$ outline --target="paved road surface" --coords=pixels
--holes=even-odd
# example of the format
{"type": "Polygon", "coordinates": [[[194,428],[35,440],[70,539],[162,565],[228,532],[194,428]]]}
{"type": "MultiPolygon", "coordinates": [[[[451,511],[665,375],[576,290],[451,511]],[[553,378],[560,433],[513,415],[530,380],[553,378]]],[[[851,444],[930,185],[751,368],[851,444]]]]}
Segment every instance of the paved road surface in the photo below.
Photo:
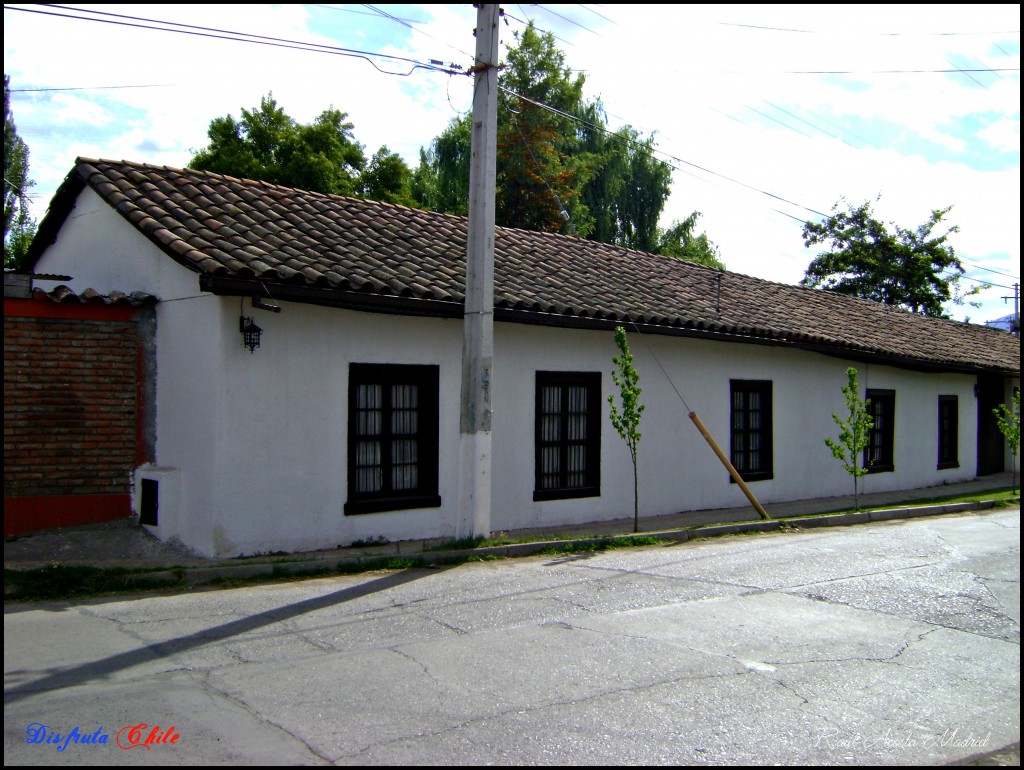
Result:
{"type": "Polygon", "coordinates": [[[594,764],[785,764],[789,765],[944,764],[1019,742],[1019,510],[1002,510],[793,533],[777,533],[582,556],[538,557],[441,569],[369,574],[250,588],[68,604],[7,606],[5,613],[5,764],[594,764]],[[65,742],[73,730],[104,743],[65,742]],[[140,745],[157,725],[159,743],[140,745]]]}

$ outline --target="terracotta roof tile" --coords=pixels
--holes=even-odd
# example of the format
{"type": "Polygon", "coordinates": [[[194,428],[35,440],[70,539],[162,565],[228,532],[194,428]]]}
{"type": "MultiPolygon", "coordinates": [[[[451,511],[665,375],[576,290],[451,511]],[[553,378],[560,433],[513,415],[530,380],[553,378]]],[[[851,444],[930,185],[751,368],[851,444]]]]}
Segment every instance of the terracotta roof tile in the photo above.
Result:
{"type": "MultiPolygon", "coordinates": [[[[55,233],[82,185],[87,184],[175,260],[200,273],[374,295],[384,304],[388,297],[426,299],[450,304],[457,315],[465,293],[466,219],[372,201],[319,194],[210,173],[115,161],[80,159],[57,195],[39,231],[55,233]]],[[[508,319],[547,323],[644,323],[666,333],[733,335],[755,341],[800,344],[843,355],[883,357],[905,365],[1020,373],[1019,339],[1006,331],[919,316],[877,303],[731,273],[660,256],[561,235],[497,228],[495,236],[495,308],[528,316],[508,319]]],[[[45,245],[33,246],[29,259],[37,259],[45,245]]]]}
{"type": "MultiPolygon", "coordinates": [[[[143,293],[126,294],[116,291],[106,294],[102,294],[89,287],[78,294],[65,285],[60,285],[48,291],[36,288],[33,292],[33,296],[37,299],[48,299],[57,304],[77,302],[81,304],[87,304],[111,306],[124,305],[135,307],[147,304],[153,304],[157,301],[154,296],[143,293]]],[[[40,275],[36,278],[46,278],[40,275]]]]}

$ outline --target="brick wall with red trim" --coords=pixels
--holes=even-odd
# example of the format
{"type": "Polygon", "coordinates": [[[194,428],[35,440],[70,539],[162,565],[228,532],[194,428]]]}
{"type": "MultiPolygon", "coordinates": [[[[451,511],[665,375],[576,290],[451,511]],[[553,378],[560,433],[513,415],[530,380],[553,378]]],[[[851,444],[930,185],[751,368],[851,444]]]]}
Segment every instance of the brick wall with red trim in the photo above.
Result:
{"type": "Polygon", "coordinates": [[[34,299],[4,299],[4,536],[50,528],[117,519],[131,515],[130,497],[133,470],[146,460],[144,378],[147,345],[145,339],[152,313],[150,307],[55,301],[38,294],[34,299]]]}

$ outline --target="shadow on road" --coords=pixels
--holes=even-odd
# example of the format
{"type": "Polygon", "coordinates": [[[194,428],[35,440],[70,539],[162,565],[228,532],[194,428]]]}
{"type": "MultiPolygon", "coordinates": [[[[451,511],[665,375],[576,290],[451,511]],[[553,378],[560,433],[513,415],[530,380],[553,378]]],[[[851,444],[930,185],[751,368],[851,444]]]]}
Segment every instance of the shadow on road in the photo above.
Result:
{"type": "MultiPolygon", "coordinates": [[[[443,568],[428,571],[411,569],[387,574],[368,582],[319,597],[308,599],[230,622],[171,640],[149,644],[141,648],[63,670],[53,671],[41,679],[5,690],[4,703],[17,701],[42,691],[72,687],[101,679],[128,668],[162,658],[167,658],[186,651],[243,634],[311,612],[334,606],[411,582],[428,574],[437,575],[443,568]]],[[[8,676],[17,676],[20,672],[11,671],[8,676]]]]}

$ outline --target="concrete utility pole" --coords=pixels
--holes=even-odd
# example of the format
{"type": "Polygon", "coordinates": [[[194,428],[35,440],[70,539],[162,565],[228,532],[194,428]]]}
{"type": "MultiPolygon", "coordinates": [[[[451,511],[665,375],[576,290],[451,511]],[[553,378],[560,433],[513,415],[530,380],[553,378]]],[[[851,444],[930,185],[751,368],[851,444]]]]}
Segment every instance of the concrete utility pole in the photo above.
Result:
{"type": "MultiPolygon", "coordinates": [[[[1019,297],[1019,291],[1020,287],[1018,283],[1013,284],[1014,294],[1012,298],[1014,302],[1014,313],[1013,320],[1011,323],[1012,330],[1016,337],[1020,335],[1019,297]]],[[[1009,297],[1004,297],[1004,300],[1009,299],[1009,297]]]]}
{"type": "Polygon", "coordinates": [[[468,238],[464,321],[460,440],[460,493],[456,537],[487,537],[490,533],[491,509],[491,392],[493,353],[494,246],[496,166],[497,81],[499,58],[499,5],[479,4],[475,34],[476,40],[468,221],[468,238]]]}

